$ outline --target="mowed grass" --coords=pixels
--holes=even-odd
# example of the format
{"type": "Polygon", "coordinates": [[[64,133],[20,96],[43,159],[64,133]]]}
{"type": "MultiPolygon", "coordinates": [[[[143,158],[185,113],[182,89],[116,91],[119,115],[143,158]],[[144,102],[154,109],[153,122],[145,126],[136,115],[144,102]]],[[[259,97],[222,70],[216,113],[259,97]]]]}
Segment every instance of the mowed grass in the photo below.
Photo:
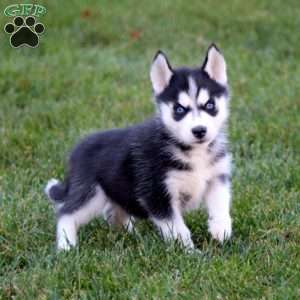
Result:
{"type": "MultiPolygon", "coordinates": [[[[300,26],[300,8],[298,0],[210,1],[193,0],[188,2],[176,0],[154,1],[39,1],[49,10],[41,20],[47,28],[37,49],[11,49],[6,33],[1,32],[0,89],[0,299],[33,299],[281,299],[300,299],[300,293],[300,90],[300,41],[298,33],[300,26]],[[157,49],[163,49],[174,65],[201,65],[207,46],[214,40],[223,51],[227,61],[232,93],[230,131],[234,161],[233,184],[233,208],[234,232],[232,240],[221,246],[211,240],[207,232],[205,212],[199,211],[185,217],[201,254],[187,254],[176,245],[165,245],[149,222],[138,222],[136,236],[111,229],[102,221],[98,219],[80,230],[80,245],[71,252],[57,254],[55,250],[55,216],[52,208],[43,195],[43,187],[50,177],[63,178],[66,158],[69,150],[79,138],[93,131],[125,126],[142,121],[154,112],[148,75],[150,62],[157,49]]],[[[1,29],[10,19],[1,15],[1,29]]],[[[12,2],[1,1],[1,10],[12,2]]]]}

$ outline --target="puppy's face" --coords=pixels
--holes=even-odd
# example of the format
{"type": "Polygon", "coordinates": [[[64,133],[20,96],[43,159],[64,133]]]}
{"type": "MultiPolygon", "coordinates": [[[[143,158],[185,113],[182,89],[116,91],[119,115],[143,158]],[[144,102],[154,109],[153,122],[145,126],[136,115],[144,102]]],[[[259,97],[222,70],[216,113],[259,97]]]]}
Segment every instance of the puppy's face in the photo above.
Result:
{"type": "Polygon", "coordinates": [[[162,52],[158,52],[153,61],[151,68],[150,75],[156,101],[162,120],[174,138],[186,145],[201,144],[205,144],[213,141],[226,122],[228,115],[228,96],[226,66],[225,61],[222,55],[213,44],[208,50],[207,55],[201,68],[189,69],[185,68],[179,69],[173,69],[165,56],[162,52]]]}

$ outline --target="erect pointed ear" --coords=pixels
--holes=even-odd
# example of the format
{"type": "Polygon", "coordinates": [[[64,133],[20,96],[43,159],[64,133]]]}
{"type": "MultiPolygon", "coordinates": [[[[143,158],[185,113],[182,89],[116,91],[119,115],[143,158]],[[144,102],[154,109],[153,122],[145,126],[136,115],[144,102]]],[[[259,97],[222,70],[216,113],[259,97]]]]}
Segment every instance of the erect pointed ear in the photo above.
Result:
{"type": "Polygon", "coordinates": [[[227,85],[227,78],[226,63],[224,58],[220,51],[216,46],[215,44],[212,44],[208,49],[205,61],[204,62],[202,68],[205,72],[206,71],[210,78],[211,78],[219,83],[223,85],[227,85]]]}
{"type": "Polygon", "coordinates": [[[173,74],[173,71],[168,61],[166,56],[162,51],[158,51],[153,60],[150,71],[150,76],[154,93],[157,95],[161,93],[168,85],[173,74]]]}

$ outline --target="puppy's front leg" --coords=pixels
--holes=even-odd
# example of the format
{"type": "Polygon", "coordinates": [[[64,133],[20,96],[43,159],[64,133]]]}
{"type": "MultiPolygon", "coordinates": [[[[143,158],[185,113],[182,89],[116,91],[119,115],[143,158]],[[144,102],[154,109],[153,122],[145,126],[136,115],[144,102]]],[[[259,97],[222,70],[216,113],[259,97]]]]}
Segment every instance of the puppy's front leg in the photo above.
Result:
{"type": "Polygon", "coordinates": [[[193,249],[194,245],[192,240],[190,231],[184,222],[184,220],[180,212],[178,211],[173,211],[172,216],[168,218],[161,218],[153,217],[152,219],[153,223],[157,226],[161,233],[165,241],[176,240],[176,239],[180,241],[184,247],[191,249],[193,249]]]}
{"type": "Polygon", "coordinates": [[[213,238],[221,242],[225,240],[230,238],[232,230],[232,223],[230,215],[230,203],[231,199],[230,182],[230,176],[226,174],[221,174],[212,180],[208,188],[207,192],[205,196],[205,201],[208,212],[209,217],[208,222],[208,228],[213,238]]]}

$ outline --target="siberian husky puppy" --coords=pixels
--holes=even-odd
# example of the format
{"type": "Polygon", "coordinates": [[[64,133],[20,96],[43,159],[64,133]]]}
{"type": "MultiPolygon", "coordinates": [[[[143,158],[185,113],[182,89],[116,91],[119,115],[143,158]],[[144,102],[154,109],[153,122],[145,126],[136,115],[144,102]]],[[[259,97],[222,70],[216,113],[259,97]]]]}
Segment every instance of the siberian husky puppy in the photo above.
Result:
{"type": "Polygon", "coordinates": [[[221,242],[230,237],[232,229],[230,211],[231,193],[230,189],[231,157],[227,149],[226,127],[229,114],[229,94],[225,59],[218,48],[213,43],[209,48],[202,66],[194,68],[173,68],[164,53],[160,51],[155,55],[150,70],[150,75],[156,107],[156,114],[150,119],[140,124],[124,128],[95,133],[83,139],[71,153],[65,179],[61,182],[55,179],[50,180],[45,189],[47,196],[55,205],[57,217],[57,246],[59,250],[67,250],[76,245],[78,228],[95,217],[102,216],[111,224],[123,226],[129,230],[133,229],[133,218],[147,218],[155,224],[165,240],[177,239],[187,248],[194,248],[190,231],[183,220],[184,213],[197,208],[202,202],[208,211],[208,228],[213,238],[221,242]]]}

